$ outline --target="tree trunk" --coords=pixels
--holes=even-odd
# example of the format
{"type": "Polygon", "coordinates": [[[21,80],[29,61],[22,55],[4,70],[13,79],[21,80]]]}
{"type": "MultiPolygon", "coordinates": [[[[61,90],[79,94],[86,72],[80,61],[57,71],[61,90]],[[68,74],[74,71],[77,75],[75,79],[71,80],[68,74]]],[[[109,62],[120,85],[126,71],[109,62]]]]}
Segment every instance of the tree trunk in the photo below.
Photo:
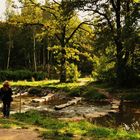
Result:
{"type": "Polygon", "coordinates": [[[65,83],[66,81],[66,52],[64,47],[63,46],[61,53],[62,53],[61,60],[61,66],[60,77],[60,81],[61,83],[65,83]]]}
{"type": "Polygon", "coordinates": [[[11,53],[11,49],[13,46],[13,40],[11,38],[11,34],[9,34],[9,39],[8,46],[8,50],[7,63],[7,68],[6,66],[7,70],[9,69],[10,59],[11,53]]]}
{"type": "Polygon", "coordinates": [[[37,71],[36,58],[36,47],[35,49],[36,45],[35,34],[35,29],[33,29],[33,56],[34,68],[35,73],[37,71]]]}
{"type": "Polygon", "coordinates": [[[61,63],[60,77],[60,82],[63,83],[67,82],[66,81],[66,52],[65,48],[66,44],[65,40],[66,38],[65,33],[66,35],[66,26],[65,26],[61,29],[63,29],[62,32],[63,30],[62,35],[62,37],[60,41],[61,43],[61,61],[60,59],[61,63]]]}
{"type": "Polygon", "coordinates": [[[119,43],[115,45],[117,45],[117,72],[116,70],[117,76],[117,85],[122,86],[124,84],[125,76],[125,65],[124,60],[122,56],[122,50],[120,45],[122,44],[119,43]]]}
{"type": "Polygon", "coordinates": [[[10,57],[11,52],[11,48],[10,43],[8,47],[8,51],[7,64],[7,71],[9,69],[10,57]]]}
{"type": "Polygon", "coordinates": [[[49,59],[50,61],[49,55],[50,57],[49,49],[47,47],[47,70],[49,80],[50,78],[50,66],[49,59]]]}
{"type": "Polygon", "coordinates": [[[43,45],[43,47],[42,57],[43,61],[43,70],[45,70],[46,62],[46,52],[45,45],[43,45]]]}
{"type": "Polygon", "coordinates": [[[124,55],[123,50],[123,46],[121,36],[121,26],[120,11],[120,4],[121,6],[120,0],[117,0],[116,5],[116,12],[115,10],[116,14],[116,27],[117,25],[116,34],[117,32],[116,36],[116,40],[115,40],[117,51],[117,83],[119,86],[123,84],[124,82],[125,76],[124,78],[125,74],[125,66],[123,56],[124,55]]]}

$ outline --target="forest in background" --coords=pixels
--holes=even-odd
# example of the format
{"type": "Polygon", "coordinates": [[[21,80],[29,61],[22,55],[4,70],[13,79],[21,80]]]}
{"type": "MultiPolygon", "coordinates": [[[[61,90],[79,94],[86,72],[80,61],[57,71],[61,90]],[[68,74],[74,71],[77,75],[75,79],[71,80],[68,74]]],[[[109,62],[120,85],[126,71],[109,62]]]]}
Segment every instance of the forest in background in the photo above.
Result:
{"type": "Polygon", "coordinates": [[[18,5],[11,0],[7,0],[6,21],[0,21],[0,80],[29,80],[33,77],[37,80],[41,80],[46,78],[51,79],[60,79],[60,82],[75,81],[81,76],[92,76],[95,80],[111,82],[120,86],[133,86],[140,82],[140,26],[139,19],[140,15],[139,11],[140,3],[136,1],[126,0],[107,0],[103,1],[99,0],[63,0],[59,2],[55,1],[47,1],[43,4],[38,3],[36,0],[20,0],[20,5],[18,5]],[[88,14],[81,19],[78,15],[79,10],[88,14]],[[16,11],[20,8],[20,11],[16,11]]]}

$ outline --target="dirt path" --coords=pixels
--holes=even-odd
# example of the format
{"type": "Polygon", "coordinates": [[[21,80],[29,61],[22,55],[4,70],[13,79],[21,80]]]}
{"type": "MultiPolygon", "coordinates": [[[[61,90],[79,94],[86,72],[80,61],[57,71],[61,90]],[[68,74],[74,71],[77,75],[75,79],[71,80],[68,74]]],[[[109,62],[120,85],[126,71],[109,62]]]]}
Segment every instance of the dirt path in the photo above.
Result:
{"type": "Polygon", "coordinates": [[[1,128],[0,131],[0,140],[42,140],[42,139],[37,132],[31,130],[23,129],[5,129],[1,128]]]}

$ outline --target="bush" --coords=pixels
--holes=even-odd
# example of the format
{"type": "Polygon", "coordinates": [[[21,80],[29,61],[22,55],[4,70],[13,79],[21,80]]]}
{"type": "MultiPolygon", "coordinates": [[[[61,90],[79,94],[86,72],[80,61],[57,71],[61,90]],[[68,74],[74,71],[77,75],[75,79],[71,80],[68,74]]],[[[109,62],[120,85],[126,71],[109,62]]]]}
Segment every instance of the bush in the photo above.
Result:
{"type": "Polygon", "coordinates": [[[13,71],[7,70],[5,71],[0,71],[0,81],[11,80],[17,81],[20,80],[26,80],[31,81],[33,77],[35,80],[43,80],[47,77],[47,73],[43,72],[33,72],[26,70],[19,70],[13,71]]]}
{"type": "Polygon", "coordinates": [[[115,80],[116,80],[115,72],[114,69],[110,69],[106,71],[106,70],[101,70],[101,71],[98,71],[98,74],[95,76],[95,73],[94,72],[92,72],[93,77],[98,81],[102,81],[103,82],[115,83],[115,80]],[[96,77],[96,78],[95,77],[96,77]]]}
{"type": "Polygon", "coordinates": [[[77,65],[74,65],[72,62],[72,64],[69,64],[69,65],[66,70],[68,71],[66,71],[67,73],[67,80],[70,82],[76,82],[78,79],[80,75],[80,71],[79,73],[77,65]]]}
{"type": "Polygon", "coordinates": [[[113,83],[113,81],[114,83],[116,78],[115,67],[115,62],[111,61],[113,62],[108,62],[108,59],[105,57],[103,56],[99,58],[95,57],[95,58],[94,62],[95,60],[94,69],[92,72],[92,76],[94,80],[101,81],[105,82],[105,81],[113,83]]]}
{"type": "Polygon", "coordinates": [[[11,80],[17,80],[15,81],[20,80],[31,80],[32,78],[32,72],[27,70],[19,70],[15,71],[11,71],[11,75],[12,73],[10,81],[11,80]],[[12,76],[13,76],[13,77],[12,78],[12,76]]]}
{"type": "Polygon", "coordinates": [[[40,80],[44,80],[47,76],[47,73],[43,72],[34,72],[33,75],[34,79],[38,81],[40,80]]]}
{"type": "Polygon", "coordinates": [[[0,71],[0,81],[10,80],[12,79],[10,78],[15,76],[12,76],[12,72],[10,71],[0,71]]]}

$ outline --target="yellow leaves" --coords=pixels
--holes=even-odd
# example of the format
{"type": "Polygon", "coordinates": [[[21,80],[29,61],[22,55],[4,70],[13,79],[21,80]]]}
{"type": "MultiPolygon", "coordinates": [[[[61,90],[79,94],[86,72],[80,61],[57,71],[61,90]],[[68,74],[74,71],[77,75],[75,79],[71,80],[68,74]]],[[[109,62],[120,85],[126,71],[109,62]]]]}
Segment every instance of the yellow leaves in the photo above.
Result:
{"type": "Polygon", "coordinates": [[[78,57],[79,50],[72,48],[67,47],[66,49],[67,57],[68,59],[72,58],[73,59],[77,59],[75,60],[79,61],[79,55],[78,57]]]}
{"type": "Polygon", "coordinates": [[[36,22],[39,23],[37,22],[42,20],[42,14],[43,14],[41,9],[38,7],[33,6],[35,5],[29,4],[28,5],[24,5],[21,11],[21,20],[27,22],[36,22]]]}
{"type": "Polygon", "coordinates": [[[139,3],[140,3],[140,0],[133,0],[134,2],[139,3]]]}
{"type": "Polygon", "coordinates": [[[54,45],[53,47],[49,47],[48,50],[53,51],[54,54],[55,52],[56,51],[60,51],[61,49],[62,48],[58,45],[54,45]]]}

